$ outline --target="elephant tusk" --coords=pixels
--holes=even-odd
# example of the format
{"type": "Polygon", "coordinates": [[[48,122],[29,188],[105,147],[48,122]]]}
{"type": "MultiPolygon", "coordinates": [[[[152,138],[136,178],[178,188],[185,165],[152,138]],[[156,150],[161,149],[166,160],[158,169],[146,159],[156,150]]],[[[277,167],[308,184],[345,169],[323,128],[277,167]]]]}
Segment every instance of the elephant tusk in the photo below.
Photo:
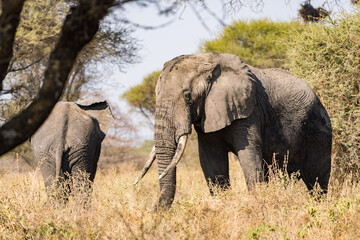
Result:
{"type": "Polygon", "coordinates": [[[134,185],[136,185],[144,176],[150,168],[156,157],[155,152],[155,145],[152,149],[151,154],[150,152],[149,158],[145,164],[142,170],[140,175],[137,178],[133,184],[134,185]]]}
{"type": "Polygon", "coordinates": [[[169,165],[159,177],[159,181],[160,180],[164,177],[170,172],[174,169],[180,160],[183,153],[184,152],[188,137],[187,135],[182,135],[179,140],[175,154],[170,164],[169,165]]]}

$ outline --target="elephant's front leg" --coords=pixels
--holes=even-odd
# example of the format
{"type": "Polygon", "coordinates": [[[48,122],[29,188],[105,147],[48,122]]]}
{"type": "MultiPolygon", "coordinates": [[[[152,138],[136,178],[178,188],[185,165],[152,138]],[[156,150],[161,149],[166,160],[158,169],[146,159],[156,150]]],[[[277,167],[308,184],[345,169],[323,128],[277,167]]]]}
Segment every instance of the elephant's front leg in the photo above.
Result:
{"type": "Polygon", "coordinates": [[[244,174],[245,179],[248,190],[251,191],[254,187],[254,185],[258,182],[262,182],[264,179],[264,172],[262,164],[262,156],[261,151],[260,151],[253,146],[247,146],[242,150],[238,151],[237,156],[244,174]]]}
{"type": "Polygon", "coordinates": [[[264,181],[264,177],[263,160],[262,151],[261,147],[262,143],[260,132],[258,125],[252,123],[248,123],[245,121],[241,122],[241,120],[237,122],[240,124],[234,124],[232,131],[233,131],[234,143],[235,152],[237,156],[244,174],[245,179],[248,190],[251,191],[256,183],[264,181]]]}
{"type": "Polygon", "coordinates": [[[207,136],[203,133],[198,133],[198,137],[199,155],[201,166],[209,188],[212,195],[214,193],[213,188],[223,190],[230,188],[229,169],[228,151],[217,144],[216,142],[212,141],[212,138],[207,136]]]}

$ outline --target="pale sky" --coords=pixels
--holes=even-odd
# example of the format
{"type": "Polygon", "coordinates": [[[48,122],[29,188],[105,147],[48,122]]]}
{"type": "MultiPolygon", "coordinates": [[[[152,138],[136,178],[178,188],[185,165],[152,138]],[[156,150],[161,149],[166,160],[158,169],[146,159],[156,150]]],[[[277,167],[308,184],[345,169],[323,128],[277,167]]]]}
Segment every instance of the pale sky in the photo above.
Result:
{"type": "MultiPolygon", "coordinates": [[[[111,75],[112,81],[116,81],[118,84],[117,88],[106,89],[106,95],[113,104],[118,104],[124,113],[127,113],[138,128],[138,139],[143,140],[153,138],[153,133],[146,123],[146,119],[139,114],[130,111],[130,107],[126,104],[125,100],[120,99],[120,96],[131,87],[141,83],[144,76],[156,70],[160,70],[165,62],[179,55],[197,53],[201,41],[214,39],[221,31],[222,27],[218,21],[204,11],[200,11],[201,16],[211,32],[210,34],[203,26],[189,6],[177,14],[175,22],[165,27],[153,30],[145,30],[139,29],[134,32],[133,36],[140,40],[142,46],[139,52],[141,62],[127,67],[124,73],[116,71],[111,75]]],[[[210,9],[214,12],[228,25],[237,20],[246,20],[266,18],[276,21],[288,21],[297,19],[297,10],[304,1],[292,0],[264,0],[264,6],[260,12],[256,12],[252,11],[248,8],[242,8],[231,15],[229,13],[223,16],[222,6],[221,2],[226,2],[228,1],[210,0],[207,2],[210,9]]],[[[174,18],[160,18],[155,11],[148,8],[141,8],[133,6],[129,6],[126,10],[128,18],[133,22],[145,25],[156,26],[164,23],[174,18]]],[[[325,1],[314,0],[310,1],[315,8],[322,6],[325,1]]],[[[350,0],[347,0],[347,2],[343,1],[343,9],[350,9],[350,0]]],[[[337,6],[331,6],[331,10],[335,12],[339,9],[337,6]]],[[[324,5],[324,9],[329,9],[328,5],[324,5]]]]}

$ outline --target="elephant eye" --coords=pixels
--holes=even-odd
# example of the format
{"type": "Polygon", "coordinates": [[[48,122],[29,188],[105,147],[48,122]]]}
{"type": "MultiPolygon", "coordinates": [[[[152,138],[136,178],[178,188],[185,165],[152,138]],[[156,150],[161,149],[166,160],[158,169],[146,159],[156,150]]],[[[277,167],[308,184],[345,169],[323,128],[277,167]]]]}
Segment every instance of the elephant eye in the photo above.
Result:
{"type": "Polygon", "coordinates": [[[189,91],[184,91],[183,94],[186,102],[191,102],[191,92],[189,91]]]}

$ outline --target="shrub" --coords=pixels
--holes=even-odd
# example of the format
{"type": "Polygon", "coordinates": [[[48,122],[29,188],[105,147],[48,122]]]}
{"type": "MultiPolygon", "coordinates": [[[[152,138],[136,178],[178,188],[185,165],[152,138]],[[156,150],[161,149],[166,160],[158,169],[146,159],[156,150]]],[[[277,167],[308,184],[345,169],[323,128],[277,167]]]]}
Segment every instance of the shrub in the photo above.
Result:
{"type": "Polygon", "coordinates": [[[345,174],[351,173],[354,179],[358,179],[360,175],[360,93],[359,91],[360,85],[360,12],[358,8],[355,13],[349,14],[343,14],[334,21],[322,25],[310,24],[304,31],[293,34],[292,40],[289,44],[288,57],[291,71],[298,76],[307,80],[319,97],[329,114],[332,122],[333,132],[333,158],[336,172],[335,177],[345,176],[345,174]]]}

